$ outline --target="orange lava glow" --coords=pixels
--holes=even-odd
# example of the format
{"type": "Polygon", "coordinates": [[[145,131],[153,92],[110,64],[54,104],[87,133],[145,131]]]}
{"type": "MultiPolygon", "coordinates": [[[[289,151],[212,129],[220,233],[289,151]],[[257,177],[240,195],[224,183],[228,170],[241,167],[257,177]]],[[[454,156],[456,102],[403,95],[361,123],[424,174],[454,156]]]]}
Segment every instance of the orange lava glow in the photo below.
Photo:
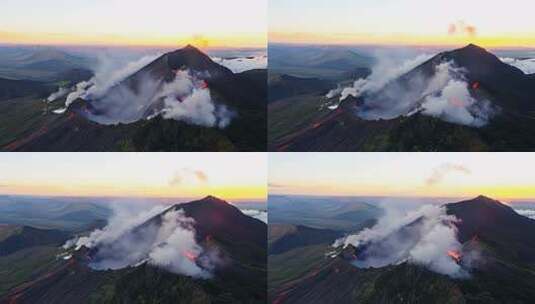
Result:
{"type": "Polygon", "coordinates": [[[449,250],[447,253],[447,255],[453,259],[456,263],[460,263],[461,261],[462,256],[460,252],[456,250],[449,250]]]}
{"type": "Polygon", "coordinates": [[[190,251],[185,251],[183,254],[184,258],[185,257],[192,262],[195,263],[198,257],[196,254],[190,251]]]}

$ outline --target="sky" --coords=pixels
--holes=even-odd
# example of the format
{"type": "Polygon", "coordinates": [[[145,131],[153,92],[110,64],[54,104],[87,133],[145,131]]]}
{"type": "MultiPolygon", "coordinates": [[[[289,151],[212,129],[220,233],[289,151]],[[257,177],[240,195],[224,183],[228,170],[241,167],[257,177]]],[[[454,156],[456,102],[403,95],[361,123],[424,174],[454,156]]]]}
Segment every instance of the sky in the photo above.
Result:
{"type": "Polygon", "coordinates": [[[210,195],[233,201],[249,201],[254,200],[265,201],[267,188],[267,155],[263,153],[11,153],[0,154],[0,194],[21,195],[64,196],[144,197],[181,198],[198,198],[210,195]]]}
{"type": "Polygon", "coordinates": [[[459,45],[474,43],[486,47],[535,47],[535,19],[533,13],[535,2],[528,0],[493,1],[483,0],[431,0],[425,1],[415,0],[270,0],[270,42],[301,43],[408,45],[425,45],[436,46],[459,45]]]}
{"type": "Polygon", "coordinates": [[[209,0],[201,1],[179,0],[41,0],[1,0],[0,21],[0,43],[29,44],[92,45],[164,46],[173,46],[192,43],[204,48],[213,47],[265,47],[267,43],[267,0],[209,0]]]}
{"type": "Polygon", "coordinates": [[[484,195],[505,201],[531,199],[535,199],[535,176],[530,168],[535,168],[535,154],[529,153],[269,153],[269,194],[341,196],[439,197],[466,198],[484,195]]]}

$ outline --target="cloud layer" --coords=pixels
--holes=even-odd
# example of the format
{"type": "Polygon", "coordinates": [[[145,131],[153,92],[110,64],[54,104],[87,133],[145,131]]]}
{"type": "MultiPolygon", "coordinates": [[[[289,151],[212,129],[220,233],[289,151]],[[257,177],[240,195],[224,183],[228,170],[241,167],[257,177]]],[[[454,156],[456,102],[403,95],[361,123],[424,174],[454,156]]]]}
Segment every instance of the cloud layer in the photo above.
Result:
{"type": "Polygon", "coordinates": [[[250,70],[257,69],[266,69],[268,65],[268,57],[264,55],[265,56],[244,57],[227,59],[223,58],[216,57],[212,58],[215,62],[226,67],[235,73],[239,73],[250,70]]]}

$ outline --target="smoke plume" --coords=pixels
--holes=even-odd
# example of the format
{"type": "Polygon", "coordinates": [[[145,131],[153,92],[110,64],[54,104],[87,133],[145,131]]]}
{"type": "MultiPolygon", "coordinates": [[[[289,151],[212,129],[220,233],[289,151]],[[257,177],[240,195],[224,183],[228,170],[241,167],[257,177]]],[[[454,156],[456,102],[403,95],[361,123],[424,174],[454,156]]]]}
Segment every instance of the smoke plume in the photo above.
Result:
{"type": "Polygon", "coordinates": [[[176,171],[169,182],[169,186],[177,186],[181,185],[185,183],[194,184],[206,184],[208,181],[208,176],[203,171],[199,170],[195,170],[188,168],[183,168],[176,171]]]}
{"type": "Polygon", "coordinates": [[[51,94],[47,99],[48,102],[52,102],[67,95],[70,91],[69,89],[64,87],[60,87],[57,91],[51,94]]]}
{"type": "Polygon", "coordinates": [[[417,209],[409,211],[386,207],[384,215],[374,227],[365,229],[356,234],[350,235],[336,241],[334,247],[352,245],[356,247],[357,253],[353,264],[360,268],[372,268],[384,267],[388,265],[396,265],[405,262],[426,267],[432,271],[455,278],[463,278],[468,276],[468,269],[451,257],[452,253],[462,253],[462,246],[457,239],[457,232],[455,224],[458,220],[453,216],[447,215],[444,207],[432,205],[424,205],[417,209]]]}
{"type": "Polygon", "coordinates": [[[361,78],[356,80],[353,84],[353,86],[344,88],[340,87],[330,91],[327,95],[328,98],[332,98],[340,94],[340,101],[345,100],[348,96],[359,97],[366,93],[373,93],[380,90],[391,81],[408,72],[432,57],[431,55],[423,54],[419,55],[414,58],[402,61],[394,59],[390,56],[383,54],[376,54],[377,64],[373,67],[372,74],[367,78],[361,78]]]}
{"type": "Polygon", "coordinates": [[[468,24],[463,21],[458,21],[458,22],[450,24],[448,28],[448,34],[451,35],[468,36],[472,38],[477,36],[477,29],[475,26],[471,25],[468,24]]]}
{"type": "Polygon", "coordinates": [[[91,258],[89,266],[95,270],[119,269],[146,263],[162,268],[174,273],[191,276],[197,278],[210,278],[214,269],[220,261],[220,255],[217,248],[204,248],[198,244],[195,237],[194,220],[185,216],[183,210],[169,210],[164,206],[158,206],[148,210],[141,211],[131,206],[115,208],[115,214],[110,220],[108,225],[102,229],[95,230],[88,236],[68,241],[63,247],[78,250],[83,246],[95,251],[91,258]],[[163,213],[160,220],[150,220],[163,213]]]}
{"type": "Polygon", "coordinates": [[[452,173],[461,173],[467,175],[471,174],[470,170],[464,166],[457,164],[445,163],[435,168],[430,176],[426,180],[426,185],[431,186],[435,185],[439,183],[448,175],[452,173]]]}
{"type": "MultiPolygon", "coordinates": [[[[95,70],[95,76],[89,80],[78,83],[72,88],[65,101],[65,108],[69,107],[76,100],[80,98],[90,105],[91,111],[83,113],[90,119],[101,124],[133,123],[142,119],[150,119],[159,115],[166,119],[171,119],[205,127],[214,127],[223,128],[227,127],[236,115],[224,105],[214,103],[209,89],[203,78],[208,77],[205,73],[179,69],[171,82],[155,79],[149,75],[142,75],[137,88],[133,88],[126,84],[120,84],[123,80],[137,72],[160,56],[160,54],[141,58],[119,67],[109,59],[100,59],[100,63],[95,70]]],[[[60,114],[66,111],[62,109],[54,112],[60,114]]]]}
{"type": "Polygon", "coordinates": [[[416,113],[439,118],[448,122],[475,127],[485,126],[498,110],[488,100],[477,100],[471,96],[469,89],[470,86],[464,77],[465,71],[461,68],[456,67],[455,63],[451,61],[437,64],[432,76],[423,75],[419,72],[412,72],[414,68],[428,60],[432,56],[426,55],[420,55],[413,59],[407,60],[402,64],[379,58],[378,63],[373,69],[372,73],[368,78],[356,80],[351,87],[338,88],[329,92],[326,97],[330,98],[340,95],[340,103],[350,96],[361,99],[362,103],[356,110],[356,115],[365,120],[392,119],[402,116],[410,116],[416,113]]]}

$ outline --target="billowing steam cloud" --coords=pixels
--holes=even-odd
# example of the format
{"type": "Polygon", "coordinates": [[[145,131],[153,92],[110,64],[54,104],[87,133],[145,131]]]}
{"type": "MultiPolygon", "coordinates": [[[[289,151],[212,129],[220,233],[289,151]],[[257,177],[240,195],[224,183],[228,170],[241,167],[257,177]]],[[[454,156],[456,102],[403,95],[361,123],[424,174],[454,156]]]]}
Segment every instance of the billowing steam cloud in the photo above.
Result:
{"type": "Polygon", "coordinates": [[[452,173],[459,173],[467,175],[471,174],[471,171],[466,167],[459,164],[445,163],[435,168],[430,176],[426,180],[426,185],[431,186],[435,185],[439,183],[448,175],[452,173]]]}
{"type": "Polygon", "coordinates": [[[332,98],[336,96],[340,95],[340,101],[345,100],[348,96],[359,97],[366,93],[374,93],[380,90],[391,81],[408,72],[432,57],[431,55],[423,54],[414,58],[401,62],[394,60],[389,56],[378,55],[377,59],[377,63],[374,67],[370,76],[365,79],[361,78],[356,80],[351,87],[339,88],[330,91],[327,95],[328,98],[332,98]]]}
{"type": "Polygon", "coordinates": [[[405,262],[423,266],[435,272],[457,278],[463,278],[468,276],[468,272],[457,259],[462,250],[462,246],[457,239],[457,231],[455,225],[456,217],[448,215],[443,207],[432,205],[425,205],[417,209],[408,212],[393,208],[386,208],[385,214],[374,227],[362,230],[360,233],[347,236],[335,242],[334,247],[352,245],[356,247],[356,259],[352,262],[356,266],[362,268],[375,268],[399,264],[405,262]]]}
{"type": "Polygon", "coordinates": [[[119,67],[115,64],[113,60],[103,56],[99,57],[99,63],[96,68],[94,77],[88,81],[84,81],[77,84],[74,89],[67,97],[65,106],[67,107],[78,98],[82,98],[87,100],[100,98],[105,95],[109,89],[136,72],[160,56],[160,54],[155,54],[157,55],[146,56],[134,61],[130,62],[123,66],[119,67]]]}
{"type": "Polygon", "coordinates": [[[510,58],[507,57],[503,58],[499,58],[505,63],[511,65],[519,69],[525,73],[526,74],[534,74],[535,72],[535,58],[523,59],[510,58]]]}
{"type": "Polygon", "coordinates": [[[226,67],[235,73],[239,73],[250,70],[257,69],[266,69],[268,64],[268,59],[266,55],[260,56],[237,58],[233,58],[229,59],[216,57],[212,58],[213,61],[217,63],[226,67]]]}
{"type": "Polygon", "coordinates": [[[213,103],[210,92],[205,82],[197,78],[188,71],[178,71],[173,82],[164,84],[163,88],[155,99],[164,99],[164,107],[161,112],[163,117],[167,119],[173,119],[183,121],[202,126],[224,128],[228,126],[235,114],[223,105],[217,105],[213,103]]]}
{"type": "Polygon", "coordinates": [[[224,105],[218,105],[213,102],[209,88],[204,80],[205,73],[186,70],[179,70],[172,81],[168,82],[153,79],[150,75],[143,75],[138,88],[132,88],[127,85],[119,85],[123,80],[137,72],[156,59],[159,55],[145,57],[127,64],[119,68],[108,60],[103,60],[96,70],[95,75],[92,79],[78,83],[67,96],[64,108],[54,112],[60,114],[76,100],[80,98],[90,103],[92,111],[85,113],[88,118],[102,124],[131,123],[143,119],[149,119],[159,115],[166,119],[172,119],[206,127],[216,127],[223,128],[227,127],[236,114],[224,105]]]}
{"type": "Polygon", "coordinates": [[[84,246],[95,252],[91,257],[89,266],[96,270],[117,269],[138,265],[145,262],[178,274],[188,275],[197,278],[210,278],[215,267],[220,262],[218,248],[204,248],[197,243],[195,237],[194,220],[185,216],[182,210],[167,210],[163,205],[141,212],[135,208],[127,207],[117,208],[107,227],[93,231],[89,236],[68,241],[63,248],[75,247],[76,251],[84,246]],[[160,221],[153,218],[165,211],[160,221]]]}
{"type": "Polygon", "coordinates": [[[463,21],[458,21],[458,22],[450,24],[448,28],[448,34],[451,35],[460,35],[464,36],[475,37],[477,34],[477,30],[475,26],[471,25],[468,24],[463,21]]]}
{"type": "Polygon", "coordinates": [[[268,214],[266,211],[254,209],[240,209],[242,213],[243,213],[248,216],[255,218],[264,222],[264,223],[268,223],[268,214]]]}
{"type": "Polygon", "coordinates": [[[350,96],[362,99],[363,104],[359,106],[356,113],[360,118],[368,120],[387,119],[393,119],[400,116],[408,116],[418,113],[439,118],[447,122],[476,127],[485,126],[498,110],[492,106],[488,100],[477,100],[471,96],[469,89],[470,85],[465,81],[464,70],[455,66],[454,62],[444,62],[435,66],[434,74],[430,78],[415,72],[408,75],[407,73],[431,57],[427,55],[421,55],[413,59],[406,61],[402,64],[395,64],[389,60],[384,60],[379,56],[379,63],[368,78],[355,81],[353,86],[345,88],[340,87],[327,93],[327,97],[332,98],[340,94],[340,103],[350,96]],[[406,78],[400,80],[402,76],[406,78]]]}

